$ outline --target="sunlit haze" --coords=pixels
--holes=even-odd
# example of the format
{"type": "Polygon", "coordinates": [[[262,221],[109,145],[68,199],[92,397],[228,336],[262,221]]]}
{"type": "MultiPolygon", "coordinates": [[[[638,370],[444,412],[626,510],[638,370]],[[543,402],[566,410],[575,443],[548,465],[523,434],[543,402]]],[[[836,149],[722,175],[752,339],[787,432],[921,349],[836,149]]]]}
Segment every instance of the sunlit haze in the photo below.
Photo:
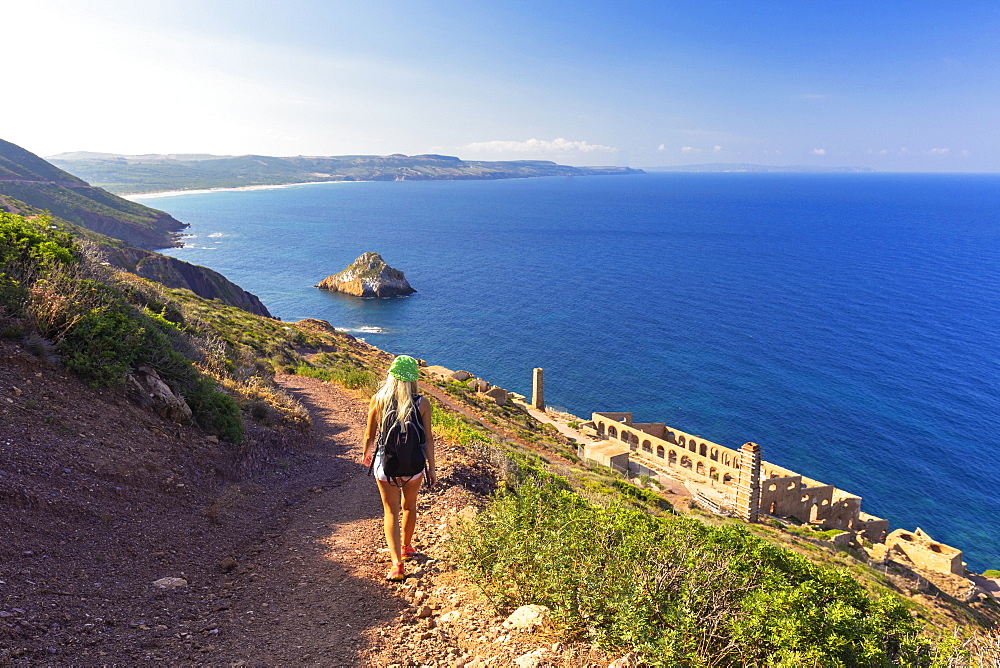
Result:
{"type": "Polygon", "coordinates": [[[734,163],[868,167],[882,171],[1000,171],[1000,4],[993,2],[701,2],[494,2],[154,1],[18,2],[3,0],[5,104],[0,109],[0,136],[44,157],[63,152],[309,155],[444,153],[467,159],[546,159],[574,165],[663,166],[696,163],[734,163]]]}

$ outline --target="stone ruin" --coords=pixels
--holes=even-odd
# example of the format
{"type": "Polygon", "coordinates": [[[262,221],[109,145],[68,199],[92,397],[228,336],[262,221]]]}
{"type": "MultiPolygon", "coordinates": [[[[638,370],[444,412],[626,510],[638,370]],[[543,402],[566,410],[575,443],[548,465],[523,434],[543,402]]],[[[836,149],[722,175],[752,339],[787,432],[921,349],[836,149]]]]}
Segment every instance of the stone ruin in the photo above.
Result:
{"type": "Polygon", "coordinates": [[[919,528],[912,532],[899,529],[889,534],[889,521],[861,511],[861,497],[812,479],[762,459],[760,445],[748,443],[735,450],[660,423],[636,423],[629,412],[595,412],[588,424],[600,442],[586,449],[585,457],[614,468],[627,475],[671,473],[716,490],[729,500],[723,510],[752,523],[768,517],[791,519],[823,529],[840,529],[844,532],[836,537],[838,544],[858,546],[865,540],[875,544],[868,552],[872,560],[881,562],[898,554],[920,569],[933,573],[966,576],[961,550],[935,541],[919,528]]]}
{"type": "Polygon", "coordinates": [[[510,400],[510,393],[502,388],[495,387],[483,379],[474,377],[471,373],[463,370],[452,372],[447,378],[459,382],[465,382],[470,389],[491,399],[499,406],[506,405],[510,400]]]}

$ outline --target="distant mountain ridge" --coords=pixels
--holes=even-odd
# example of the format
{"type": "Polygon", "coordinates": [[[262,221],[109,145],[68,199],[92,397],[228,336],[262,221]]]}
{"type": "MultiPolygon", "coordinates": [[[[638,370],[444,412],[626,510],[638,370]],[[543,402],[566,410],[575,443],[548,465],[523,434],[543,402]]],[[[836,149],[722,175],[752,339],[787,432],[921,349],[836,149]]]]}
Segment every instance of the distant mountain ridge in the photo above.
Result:
{"type": "Polygon", "coordinates": [[[839,167],[804,165],[785,165],[781,166],[744,163],[705,163],[668,166],[647,167],[645,171],[656,172],[702,172],[721,173],[736,172],[759,173],[873,173],[877,170],[867,167],[839,167]]]}
{"type": "Polygon", "coordinates": [[[37,208],[46,210],[65,220],[140,248],[149,250],[179,245],[177,232],[187,226],[166,213],[119,197],[61,169],[19,146],[0,139],[0,192],[37,208]]]}
{"type": "Polygon", "coordinates": [[[214,156],[202,154],[140,155],[131,156],[88,152],[72,152],[49,157],[52,163],[111,192],[134,194],[175,190],[222,188],[330,181],[465,180],[476,180],[563,176],[638,174],[643,171],[624,167],[574,167],[541,160],[506,161],[464,161],[457,157],[432,154],[409,156],[398,154],[379,156],[368,155],[279,157],[254,155],[234,156],[214,156]]]}

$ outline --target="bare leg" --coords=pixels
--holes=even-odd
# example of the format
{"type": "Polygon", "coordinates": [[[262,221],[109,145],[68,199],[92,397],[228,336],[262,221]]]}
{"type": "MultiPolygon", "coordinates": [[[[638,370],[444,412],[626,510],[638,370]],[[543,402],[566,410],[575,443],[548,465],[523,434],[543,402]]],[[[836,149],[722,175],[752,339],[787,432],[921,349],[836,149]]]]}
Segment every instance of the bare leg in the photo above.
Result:
{"type": "Polygon", "coordinates": [[[402,527],[403,539],[403,546],[412,546],[412,542],[415,529],[417,514],[417,494],[422,483],[422,479],[412,480],[405,484],[402,490],[403,498],[402,509],[403,529],[402,527]]]}
{"type": "Polygon", "coordinates": [[[399,519],[400,511],[400,492],[399,488],[381,480],[377,480],[378,486],[383,503],[384,515],[384,532],[393,565],[401,564],[402,560],[401,552],[399,519]]]}

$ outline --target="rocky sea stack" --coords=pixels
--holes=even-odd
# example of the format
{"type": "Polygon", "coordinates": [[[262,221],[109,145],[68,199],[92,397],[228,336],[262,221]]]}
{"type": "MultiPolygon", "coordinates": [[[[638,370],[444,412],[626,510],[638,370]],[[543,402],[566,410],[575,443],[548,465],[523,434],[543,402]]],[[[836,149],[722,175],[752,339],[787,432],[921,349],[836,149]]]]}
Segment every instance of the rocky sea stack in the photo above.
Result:
{"type": "Polygon", "coordinates": [[[415,292],[406,279],[402,271],[389,267],[378,253],[366,252],[359,257],[350,265],[339,273],[329,276],[319,283],[317,288],[349,294],[364,298],[384,298],[409,295],[415,292]]]}

